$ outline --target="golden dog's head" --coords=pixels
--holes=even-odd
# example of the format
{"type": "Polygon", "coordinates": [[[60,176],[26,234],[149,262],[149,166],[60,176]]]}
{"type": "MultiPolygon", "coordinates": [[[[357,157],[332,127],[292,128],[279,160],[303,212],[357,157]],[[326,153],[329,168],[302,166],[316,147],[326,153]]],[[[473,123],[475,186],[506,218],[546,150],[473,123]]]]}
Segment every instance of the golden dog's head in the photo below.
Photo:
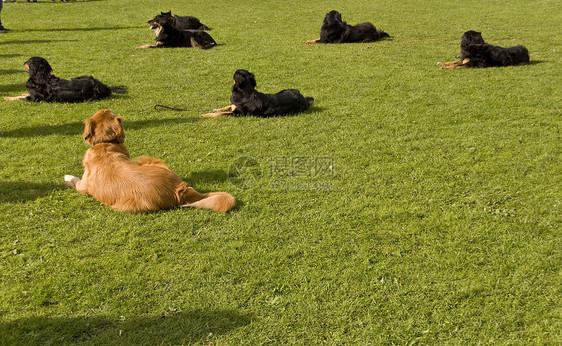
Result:
{"type": "Polygon", "coordinates": [[[83,135],[83,138],[85,142],[92,146],[101,143],[107,143],[124,144],[125,136],[123,129],[121,116],[116,116],[110,109],[98,110],[92,117],[85,120],[85,127],[83,135]]]}

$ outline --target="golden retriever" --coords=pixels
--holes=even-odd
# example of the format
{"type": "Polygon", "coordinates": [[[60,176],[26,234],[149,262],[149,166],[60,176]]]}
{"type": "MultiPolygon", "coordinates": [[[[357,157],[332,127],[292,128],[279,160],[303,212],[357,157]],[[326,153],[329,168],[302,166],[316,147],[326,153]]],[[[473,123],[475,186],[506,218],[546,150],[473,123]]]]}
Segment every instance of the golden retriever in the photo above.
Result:
{"type": "Polygon", "coordinates": [[[121,116],[117,116],[110,110],[105,109],[97,112],[91,117],[85,120],[85,126],[83,138],[91,147],[86,151],[82,161],[84,168],[82,179],[69,175],[64,176],[65,184],[84,194],[90,195],[103,204],[122,212],[148,212],[177,207],[191,207],[207,209],[212,209],[218,212],[225,212],[233,208],[235,204],[234,197],[225,192],[213,192],[201,194],[184,182],[181,177],[169,169],[162,160],[144,156],[132,161],[124,143],[125,135],[123,129],[121,116]]]}

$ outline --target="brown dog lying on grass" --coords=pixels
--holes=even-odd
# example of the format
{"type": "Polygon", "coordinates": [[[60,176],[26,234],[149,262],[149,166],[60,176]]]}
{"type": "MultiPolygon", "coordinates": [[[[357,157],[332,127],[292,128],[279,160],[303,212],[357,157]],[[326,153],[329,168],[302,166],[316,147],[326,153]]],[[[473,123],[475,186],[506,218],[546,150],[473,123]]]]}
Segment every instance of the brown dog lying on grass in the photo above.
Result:
{"type": "Polygon", "coordinates": [[[125,138],[122,123],[122,117],[116,115],[110,110],[100,110],[91,117],[85,120],[84,139],[91,147],[86,152],[83,158],[84,171],[82,179],[69,175],[64,176],[65,184],[84,194],[90,195],[103,204],[122,212],[148,212],[177,207],[191,207],[207,209],[212,209],[218,212],[225,212],[233,208],[235,204],[234,197],[225,192],[213,192],[202,194],[195,190],[178,175],[170,170],[162,160],[144,156],[134,160],[130,159],[129,153],[123,143],[125,138]]]}

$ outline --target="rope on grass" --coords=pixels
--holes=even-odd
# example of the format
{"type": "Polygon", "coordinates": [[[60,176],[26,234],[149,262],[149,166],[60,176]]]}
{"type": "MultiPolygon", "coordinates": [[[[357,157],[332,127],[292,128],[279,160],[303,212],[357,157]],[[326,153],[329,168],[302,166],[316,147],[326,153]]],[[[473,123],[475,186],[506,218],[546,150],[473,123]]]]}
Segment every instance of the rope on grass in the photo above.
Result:
{"type": "Polygon", "coordinates": [[[176,111],[189,111],[189,109],[178,108],[166,106],[164,105],[156,104],[154,107],[155,110],[159,110],[161,108],[176,111]]]}

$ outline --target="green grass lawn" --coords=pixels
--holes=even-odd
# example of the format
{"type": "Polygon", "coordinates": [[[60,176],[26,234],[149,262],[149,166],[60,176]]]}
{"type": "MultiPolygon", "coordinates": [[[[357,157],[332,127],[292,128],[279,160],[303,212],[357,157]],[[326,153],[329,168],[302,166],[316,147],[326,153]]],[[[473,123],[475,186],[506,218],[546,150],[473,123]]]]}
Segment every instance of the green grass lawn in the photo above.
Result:
{"type": "Polygon", "coordinates": [[[45,56],[59,78],[90,74],[110,85],[125,85],[129,92],[103,101],[74,104],[0,102],[0,344],[318,344],[562,344],[561,174],[561,3],[557,1],[368,1],[173,1],[123,0],[29,4],[22,1],[3,4],[2,23],[13,31],[0,37],[0,97],[22,94],[27,75],[22,64],[31,56],[45,56]],[[146,214],[120,214],[63,185],[64,174],[82,175],[81,157],[87,148],[81,138],[84,119],[107,107],[123,117],[130,155],[160,157],[199,191],[228,191],[236,197],[239,206],[227,214],[185,209],[146,214]],[[302,115],[265,119],[250,117],[201,118],[199,114],[228,105],[233,72],[241,67],[255,73],[259,91],[272,93],[290,87],[315,98],[315,107],[302,115]],[[531,54],[530,66],[440,71],[435,62],[454,60],[464,30],[478,30],[489,43],[501,46],[524,44],[531,54]],[[134,50],[136,46],[154,41],[146,21],[162,11],[199,17],[219,45],[211,50],[170,49],[134,50]],[[316,39],[325,13],[336,8],[350,25],[369,20],[393,38],[369,44],[303,45],[304,40],[316,39]],[[189,108],[187,112],[157,111],[154,104],[189,108]]]}

